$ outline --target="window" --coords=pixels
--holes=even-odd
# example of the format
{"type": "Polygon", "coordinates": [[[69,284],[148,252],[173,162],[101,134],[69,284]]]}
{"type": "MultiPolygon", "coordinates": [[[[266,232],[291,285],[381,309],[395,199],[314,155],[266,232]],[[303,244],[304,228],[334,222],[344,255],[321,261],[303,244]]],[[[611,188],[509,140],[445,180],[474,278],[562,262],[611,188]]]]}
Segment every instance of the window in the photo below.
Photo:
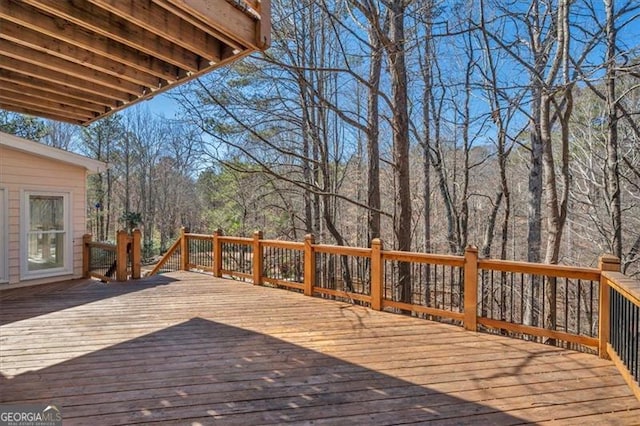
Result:
{"type": "Polygon", "coordinates": [[[7,282],[8,280],[8,215],[6,193],[5,188],[0,188],[0,283],[7,282]]]}
{"type": "Polygon", "coordinates": [[[68,194],[39,193],[27,192],[25,198],[25,218],[24,225],[26,229],[25,240],[23,247],[23,261],[22,270],[25,277],[33,278],[60,274],[71,273],[71,237],[69,221],[68,194]]]}

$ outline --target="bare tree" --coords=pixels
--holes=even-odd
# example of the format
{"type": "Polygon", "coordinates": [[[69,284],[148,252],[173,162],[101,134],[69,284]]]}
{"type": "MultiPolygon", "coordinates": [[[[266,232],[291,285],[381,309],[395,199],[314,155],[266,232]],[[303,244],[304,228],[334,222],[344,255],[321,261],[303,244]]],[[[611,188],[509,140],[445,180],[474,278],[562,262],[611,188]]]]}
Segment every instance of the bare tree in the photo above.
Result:
{"type": "MultiPolygon", "coordinates": [[[[407,82],[407,69],[405,61],[405,56],[407,47],[404,23],[407,6],[407,0],[392,0],[384,2],[389,10],[389,36],[385,44],[388,56],[392,95],[392,113],[391,124],[393,131],[393,164],[397,186],[396,192],[397,214],[394,220],[395,233],[398,250],[410,251],[412,238],[412,206],[410,189],[409,134],[409,124],[407,82]]],[[[398,284],[400,288],[401,300],[409,302],[412,294],[411,285],[410,264],[403,262],[399,262],[398,269],[398,284]]]]}
{"type": "MultiPolygon", "coordinates": [[[[115,237],[116,225],[116,203],[114,189],[117,178],[117,174],[113,167],[110,167],[105,171],[91,176],[89,180],[90,187],[89,196],[91,205],[95,207],[96,239],[101,242],[115,237]]],[[[112,166],[117,162],[117,148],[124,133],[120,116],[114,115],[99,121],[84,130],[82,136],[84,153],[91,157],[108,163],[112,166]]]]}
{"type": "Polygon", "coordinates": [[[46,133],[42,139],[42,142],[50,146],[51,146],[69,151],[74,151],[78,149],[79,140],[80,127],[76,125],[68,123],[53,121],[48,121],[46,127],[46,133]]]}
{"type": "Polygon", "coordinates": [[[617,34],[615,22],[614,0],[603,0],[606,12],[606,44],[607,48],[606,59],[606,76],[607,132],[607,190],[609,197],[609,208],[613,230],[613,239],[612,244],[613,252],[618,258],[622,258],[622,232],[621,195],[619,177],[618,152],[618,109],[616,105],[618,101],[616,91],[616,40],[617,34]]]}

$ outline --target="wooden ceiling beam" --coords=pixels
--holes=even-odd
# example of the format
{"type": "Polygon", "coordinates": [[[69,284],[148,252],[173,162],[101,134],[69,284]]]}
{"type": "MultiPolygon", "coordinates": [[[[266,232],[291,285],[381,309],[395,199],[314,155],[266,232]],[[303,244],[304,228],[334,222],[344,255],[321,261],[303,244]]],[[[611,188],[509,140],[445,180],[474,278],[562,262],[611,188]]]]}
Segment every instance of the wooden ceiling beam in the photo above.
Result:
{"type": "Polygon", "coordinates": [[[3,81],[0,85],[0,89],[18,94],[22,94],[47,101],[49,100],[81,109],[85,110],[91,113],[102,114],[110,110],[106,106],[84,101],[70,97],[61,94],[57,94],[45,91],[32,87],[28,87],[12,82],[3,81]]]}
{"type": "Polygon", "coordinates": [[[18,60],[55,71],[61,72],[69,76],[86,81],[85,86],[90,86],[94,84],[121,91],[136,96],[142,95],[147,89],[139,85],[129,82],[117,77],[88,68],[79,65],[34,49],[27,49],[15,43],[6,40],[0,39],[0,53],[18,60]]]}
{"type": "Polygon", "coordinates": [[[155,4],[150,0],[138,0],[131,2],[124,2],[120,0],[87,0],[96,5],[134,24],[144,28],[158,36],[166,39],[173,43],[191,51],[206,59],[211,63],[216,63],[220,61],[221,43],[216,39],[203,31],[155,4]]]}
{"type": "Polygon", "coordinates": [[[170,3],[186,12],[190,15],[210,24],[215,31],[230,39],[235,41],[246,48],[250,47],[254,49],[258,48],[256,28],[256,20],[226,0],[166,0],[170,3]]]}
{"type": "Polygon", "coordinates": [[[189,71],[194,72],[200,70],[200,58],[195,54],[156,35],[137,25],[132,24],[98,7],[86,2],[70,2],[55,0],[21,0],[24,2],[45,12],[58,17],[123,44],[189,71]]]}
{"type": "Polygon", "coordinates": [[[96,93],[127,103],[133,100],[134,96],[128,93],[95,84],[90,84],[85,80],[56,71],[38,66],[31,63],[28,63],[0,54],[0,62],[5,69],[21,74],[45,80],[57,84],[61,84],[85,91],[96,93]]]}
{"type": "Polygon", "coordinates": [[[162,84],[161,79],[151,74],[125,65],[85,49],[51,37],[23,26],[0,18],[0,37],[18,44],[30,49],[34,49],[60,58],[113,76],[122,78],[132,83],[148,87],[157,87],[162,84]]]}
{"type": "Polygon", "coordinates": [[[259,46],[266,47],[265,24],[270,23],[269,0],[116,0],[0,0],[0,107],[13,111],[87,125],[94,121],[181,84],[250,54],[259,46]]]}
{"type": "Polygon", "coordinates": [[[241,42],[218,31],[206,22],[190,14],[184,9],[175,5],[171,0],[152,0],[153,3],[166,10],[170,13],[180,18],[203,31],[212,34],[216,34],[216,38],[221,41],[221,43],[225,44],[238,51],[241,51],[247,48],[241,42]]]}
{"type": "Polygon", "coordinates": [[[38,32],[105,57],[111,60],[150,74],[170,82],[176,81],[183,73],[181,69],[147,54],[120,43],[116,43],[107,37],[97,34],[46,14],[20,1],[8,0],[0,3],[0,17],[38,32]]]}
{"type": "Polygon", "coordinates": [[[264,50],[268,48],[271,44],[272,21],[271,20],[271,0],[261,0],[256,6],[261,18],[257,24],[257,28],[256,32],[257,36],[257,44],[259,49],[264,50]]]}
{"type": "Polygon", "coordinates": [[[18,107],[27,108],[48,112],[54,114],[58,114],[81,120],[86,120],[96,116],[96,115],[83,110],[79,110],[53,101],[46,101],[46,102],[23,95],[24,96],[17,97],[14,93],[5,91],[0,88],[0,102],[10,103],[18,107]]]}
{"type": "Polygon", "coordinates": [[[65,85],[61,85],[39,79],[31,76],[27,76],[4,69],[0,69],[0,81],[5,82],[2,84],[14,83],[19,85],[27,90],[35,89],[50,93],[53,98],[63,92],[66,97],[74,98],[79,101],[86,101],[100,105],[107,109],[112,109],[121,105],[121,102],[100,95],[92,92],[91,93],[84,91],[65,85]]]}
{"type": "Polygon", "coordinates": [[[79,125],[83,125],[87,120],[80,120],[68,117],[59,113],[53,113],[48,111],[29,108],[20,107],[12,104],[0,101],[0,109],[11,111],[22,114],[33,116],[35,115],[41,117],[46,118],[57,121],[66,122],[79,125]]]}

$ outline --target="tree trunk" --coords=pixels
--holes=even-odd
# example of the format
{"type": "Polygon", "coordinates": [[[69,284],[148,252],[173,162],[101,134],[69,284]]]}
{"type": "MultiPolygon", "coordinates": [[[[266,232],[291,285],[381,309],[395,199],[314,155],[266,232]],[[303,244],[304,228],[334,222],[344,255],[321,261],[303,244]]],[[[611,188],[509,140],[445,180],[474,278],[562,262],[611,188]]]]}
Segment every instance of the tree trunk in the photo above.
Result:
{"type": "MultiPolygon", "coordinates": [[[[393,144],[395,172],[397,184],[396,202],[398,214],[395,226],[395,232],[399,250],[410,251],[411,247],[412,210],[410,188],[409,143],[409,124],[407,94],[407,73],[405,61],[405,41],[404,22],[406,6],[404,0],[390,1],[390,42],[387,46],[389,60],[393,102],[392,109],[393,144]]],[[[410,271],[410,264],[405,262],[399,262],[398,273],[398,282],[401,293],[401,297],[404,302],[410,302],[412,292],[410,271]]]]}
{"type": "Polygon", "coordinates": [[[618,119],[617,112],[615,56],[617,31],[615,27],[614,0],[604,0],[606,11],[607,58],[606,69],[606,93],[607,115],[607,177],[606,181],[610,216],[613,232],[613,239],[611,245],[613,254],[622,260],[622,227],[621,196],[619,176],[618,145],[618,119]]]}
{"type": "MultiPolygon", "coordinates": [[[[534,69],[530,77],[531,87],[530,138],[531,145],[530,168],[528,183],[528,201],[527,218],[528,222],[527,237],[527,262],[539,263],[541,259],[542,210],[542,145],[540,131],[540,112],[542,97],[542,84],[541,80],[545,66],[543,50],[541,39],[541,30],[539,2],[532,2],[533,12],[532,23],[530,31],[531,37],[530,43],[534,60],[534,69]]],[[[529,325],[538,325],[538,302],[540,282],[539,277],[533,276],[529,286],[526,286],[522,296],[524,300],[524,324],[529,325]]]]}
{"type": "MultiPolygon", "coordinates": [[[[557,52],[547,81],[552,82],[554,70],[562,64],[563,74],[562,102],[558,104],[554,98],[558,90],[551,92],[544,93],[541,104],[540,122],[543,151],[544,187],[546,193],[547,235],[547,243],[545,259],[545,263],[552,264],[558,264],[563,230],[566,220],[570,182],[569,169],[569,119],[573,109],[572,88],[568,78],[569,60],[569,49],[568,0],[561,0],[558,5],[557,22],[557,52]],[[560,122],[562,158],[561,170],[563,181],[562,194],[559,193],[555,170],[555,163],[553,151],[551,110],[552,102],[555,106],[556,114],[560,122]]],[[[552,330],[556,328],[557,312],[557,281],[555,277],[547,280],[545,290],[545,310],[544,327],[552,330]]],[[[554,344],[555,339],[549,339],[547,343],[554,344]]]]}
{"type": "Polygon", "coordinates": [[[370,208],[369,213],[369,242],[375,238],[380,238],[381,234],[381,220],[380,211],[381,207],[380,186],[380,166],[379,143],[379,114],[378,93],[379,89],[382,64],[382,48],[379,39],[376,35],[370,33],[370,41],[372,45],[372,53],[369,78],[367,136],[368,172],[368,204],[370,208]]]}

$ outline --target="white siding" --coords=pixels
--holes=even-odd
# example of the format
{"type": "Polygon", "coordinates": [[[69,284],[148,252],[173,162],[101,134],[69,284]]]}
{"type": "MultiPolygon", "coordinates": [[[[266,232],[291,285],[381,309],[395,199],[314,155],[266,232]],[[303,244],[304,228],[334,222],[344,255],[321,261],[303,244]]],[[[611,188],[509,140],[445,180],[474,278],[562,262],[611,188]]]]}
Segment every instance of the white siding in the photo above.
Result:
{"type": "Polygon", "coordinates": [[[8,214],[6,194],[8,192],[0,185],[0,283],[5,283],[8,279],[7,263],[8,237],[7,239],[8,231],[8,220],[7,218],[8,214]]]}
{"type": "Polygon", "coordinates": [[[7,190],[8,212],[8,258],[9,284],[20,284],[20,258],[21,230],[20,221],[22,217],[22,211],[24,191],[49,191],[70,193],[70,199],[73,247],[73,274],[68,276],[61,276],[28,281],[29,285],[55,281],[70,278],[79,278],[82,274],[82,237],[86,232],[86,188],[87,172],[84,167],[71,165],[55,160],[33,155],[6,147],[0,145],[0,186],[7,190]]]}

